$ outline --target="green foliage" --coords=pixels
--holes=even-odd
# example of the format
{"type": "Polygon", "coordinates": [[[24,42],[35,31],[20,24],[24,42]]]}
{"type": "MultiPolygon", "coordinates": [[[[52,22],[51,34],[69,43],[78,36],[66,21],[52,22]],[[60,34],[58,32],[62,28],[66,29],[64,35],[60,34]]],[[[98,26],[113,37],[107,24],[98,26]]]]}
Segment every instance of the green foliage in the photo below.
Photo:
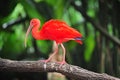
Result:
{"type": "Polygon", "coordinates": [[[85,49],[84,56],[86,61],[89,62],[92,56],[92,54],[94,50],[95,45],[94,36],[88,35],[90,36],[87,36],[84,42],[85,42],[85,49]]]}
{"type": "Polygon", "coordinates": [[[10,13],[11,15],[11,13],[14,9],[17,4],[18,0],[11,0],[13,1],[9,0],[5,1],[6,0],[1,0],[0,3],[0,11],[1,9],[0,15],[0,19],[5,18],[7,15],[8,17],[10,13]],[[9,8],[9,9],[8,10],[8,8],[9,8]]]}
{"type": "Polygon", "coordinates": [[[20,2],[24,8],[27,14],[30,18],[38,18],[43,20],[44,22],[44,19],[39,13],[35,7],[34,4],[31,3],[31,1],[25,0],[20,0],[20,2]]]}
{"type": "Polygon", "coordinates": [[[98,1],[94,0],[88,1],[89,4],[87,10],[87,14],[92,17],[94,17],[92,18],[96,17],[96,13],[98,12],[98,1]]]}
{"type": "Polygon", "coordinates": [[[84,40],[85,45],[85,49],[84,56],[85,59],[88,63],[90,61],[95,47],[95,42],[94,35],[95,37],[94,32],[94,30],[90,24],[91,23],[87,23],[87,26],[89,30],[89,34],[88,34],[86,38],[85,36],[85,42],[84,40]]]}
{"type": "Polygon", "coordinates": [[[45,54],[46,53],[50,53],[50,50],[52,53],[52,45],[50,41],[46,41],[40,40],[42,41],[37,41],[38,47],[41,51],[41,52],[45,54]]]}
{"type": "Polygon", "coordinates": [[[61,19],[64,13],[65,2],[64,4],[65,1],[63,0],[46,0],[46,2],[52,5],[54,10],[53,15],[55,16],[53,18],[61,19]]]}
{"type": "Polygon", "coordinates": [[[2,49],[1,53],[2,51],[2,54],[0,54],[3,58],[4,57],[12,59],[16,59],[16,55],[17,57],[24,49],[23,43],[24,37],[24,33],[21,31],[23,30],[21,26],[16,26],[18,27],[14,26],[13,29],[15,32],[13,33],[8,33],[2,32],[1,35],[2,40],[5,40],[0,42],[2,42],[2,44],[3,44],[1,49],[2,49]]]}
{"type": "Polygon", "coordinates": [[[18,3],[9,15],[0,19],[0,25],[4,24],[5,23],[10,22],[12,20],[16,20],[19,16],[20,15],[23,17],[25,17],[25,13],[22,5],[18,3]]]}

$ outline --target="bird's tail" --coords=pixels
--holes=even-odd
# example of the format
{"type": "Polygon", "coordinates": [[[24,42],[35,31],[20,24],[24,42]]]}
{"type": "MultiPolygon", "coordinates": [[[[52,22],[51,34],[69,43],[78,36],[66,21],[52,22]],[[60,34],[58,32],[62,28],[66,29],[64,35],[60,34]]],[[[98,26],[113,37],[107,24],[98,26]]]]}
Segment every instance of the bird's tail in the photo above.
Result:
{"type": "Polygon", "coordinates": [[[80,43],[78,44],[83,44],[82,39],[83,41],[83,37],[77,37],[75,38],[74,38],[76,42],[80,43]]]}

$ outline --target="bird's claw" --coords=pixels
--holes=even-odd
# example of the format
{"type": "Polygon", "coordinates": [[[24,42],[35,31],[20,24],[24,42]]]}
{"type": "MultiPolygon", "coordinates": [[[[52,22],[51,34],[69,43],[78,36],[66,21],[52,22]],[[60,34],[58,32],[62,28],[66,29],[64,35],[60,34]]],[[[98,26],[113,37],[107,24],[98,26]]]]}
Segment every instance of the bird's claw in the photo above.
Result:
{"type": "Polygon", "coordinates": [[[48,59],[44,60],[40,60],[45,63],[46,63],[50,61],[51,60],[48,59]]]}
{"type": "Polygon", "coordinates": [[[61,61],[63,62],[57,62],[60,64],[59,68],[63,67],[61,66],[67,63],[65,62],[67,61],[61,61]]]}

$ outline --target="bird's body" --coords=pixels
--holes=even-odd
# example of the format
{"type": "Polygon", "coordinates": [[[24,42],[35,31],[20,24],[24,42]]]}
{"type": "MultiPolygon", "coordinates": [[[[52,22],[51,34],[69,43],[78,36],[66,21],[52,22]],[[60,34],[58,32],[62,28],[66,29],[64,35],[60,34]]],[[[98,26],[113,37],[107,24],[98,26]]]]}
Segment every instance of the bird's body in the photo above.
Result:
{"type": "MultiPolygon", "coordinates": [[[[36,39],[41,40],[41,36],[43,40],[52,40],[57,42],[55,43],[61,43],[71,40],[75,40],[77,38],[81,38],[82,36],[80,33],[73,28],[68,26],[65,22],[58,20],[52,20],[54,19],[50,20],[43,25],[39,33],[39,36],[36,36],[36,33],[34,33],[38,31],[35,29],[32,30],[33,37],[36,39]]],[[[79,40],[80,41],[76,40],[78,42],[82,44],[83,43],[79,40]]]]}
{"type": "MultiPolygon", "coordinates": [[[[64,22],[59,20],[56,20],[52,19],[48,21],[40,28],[40,21],[37,19],[32,19],[30,22],[30,28],[29,26],[28,30],[26,34],[25,43],[26,45],[26,41],[28,34],[32,28],[32,34],[35,39],[40,40],[51,40],[56,42],[57,44],[58,45],[60,44],[62,48],[64,53],[64,57],[62,63],[63,65],[65,62],[65,49],[62,43],[65,42],[69,41],[70,40],[74,40],[79,43],[82,44],[81,40],[82,38],[82,34],[78,32],[78,31],[73,28],[69,26],[64,22]]],[[[52,57],[53,56],[58,52],[58,48],[59,47],[57,46],[55,51],[54,51],[53,55],[48,58],[45,62],[51,61],[50,60],[52,57]]]]}

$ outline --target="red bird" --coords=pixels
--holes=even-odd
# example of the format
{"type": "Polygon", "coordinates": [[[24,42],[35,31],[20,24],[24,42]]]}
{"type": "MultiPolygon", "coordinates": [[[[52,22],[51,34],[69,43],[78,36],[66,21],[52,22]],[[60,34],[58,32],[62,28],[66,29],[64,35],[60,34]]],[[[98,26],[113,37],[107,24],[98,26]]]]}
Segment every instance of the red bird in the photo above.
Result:
{"type": "Polygon", "coordinates": [[[65,22],[58,20],[56,20],[52,19],[48,21],[42,26],[41,30],[38,29],[40,29],[39,25],[40,27],[40,23],[39,19],[33,19],[30,21],[30,25],[26,33],[25,42],[25,47],[26,45],[27,37],[31,29],[32,29],[32,35],[35,39],[40,40],[51,40],[56,42],[57,46],[53,54],[46,60],[44,61],[46,62],[50,61],[53,56],[58,52],[58,46],[60,45],[62,47],[63,51],[63,59],[61,63],[60,61],[61,65],[62,65],[66,63],[65,58],[66,51],[65,48],[62,43],[65,42],[69,41],[70,40],[74,40],[79,43],[82,44],[82,34],[78,32],[78,31],[73,28],[69,27],[65,22]]]}

